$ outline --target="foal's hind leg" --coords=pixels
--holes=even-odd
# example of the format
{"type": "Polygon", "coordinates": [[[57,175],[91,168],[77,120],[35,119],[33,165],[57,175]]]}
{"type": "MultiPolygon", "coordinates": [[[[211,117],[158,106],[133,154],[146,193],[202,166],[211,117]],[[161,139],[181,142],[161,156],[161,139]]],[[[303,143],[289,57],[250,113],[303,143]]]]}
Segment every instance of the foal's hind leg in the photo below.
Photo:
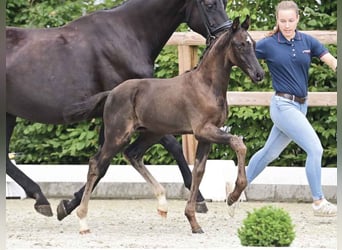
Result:
{"type": "Polygon", "coordinates": [[[82,199],[79,206],[76,211],[77,216],[79,217],[80,229],[80,234],[85,234],[90,232],[87,222],[88,205],[93,188],[95,183],[98,178],[101,167],[106,166],[109,161],[110,161],[111,157],[103,157],[102,148],[96,155],[89,160],[89,167],[87,176],[87,180],[84,191],[82,199]]]}
{"type": "Polygon", "coordinates": [[[49,217],[53,215],[50,204],[42,192],[38,184],[36,183],[27,176],[11,162],[8,155],[9,151],[9,145],[12,133],[16,124],[16,117],[6,113],[6,153],[6,173],[17,183],[24,189],[27,196],[36,200],[34,207],[37,212],[49,217]]]}
{"type": "MultiPolygon", "coordinates": [[[[75,208],[79,206],[80,203],[85,189],[85,184],[81,189],[74,193],[74,198],[70,200],[61,200],[58,206],[57,207],[57,219],[61,221],[62,220],[72,212],[75,208]]],[[[100,171],[99,175],[94,184],[93,189],[97,186],[98,182],[100,181],[107,171],[110,164],[108,162],[108,165],[101,168],[101,173],[100,171]]],[[[104,124],[102,121],[102,124],[99,136],[99,142],[100,148],[103,146],[104,142],[104,124]]]]}
{"type": "Polygon", "coordinates": [[[90,232],[87,222],[88,205],[91,195],[96,183],[98,182],[107,170],[111,160],[115,155],[121,149],[123,145],[126,140],[118,140],[121,144],[114,145],[114,140],[108,137],[108,143],[104,143],[103,147],[100,150],[95,156],[90,159],[89,163],[89,167],[87,176],[87,180],[81,202],[76,212],[79,218],[80,228],[80,234],[85,234],[90,232]]]}
{"type": "MultiPolygon", "coordinates": [[[[181,147],[179,143],[173,135],[167,135],[163,137],[162,137],[160,141],[159,142],[163,145],[166,150],[172,154],[176,161],[178,165],[182,175],[185,187],[190,190],[192,181],[192,176],[191,171],[184,157],[184,155],[181,147]]],[[[196,212],[201,213],[206,213],[208,210],[205,200],[200,191],[198,191],[198,194],[196,198],[196,212]]]]}
{"type": "Polygon", "coordinates": [[[148,183],[152,186],[155,195],[158,201],[158,207],[157,209],[159,214],[163,217],[167,217],[167,204],[165,190],[163,186],[154,178],[148,170],[143,163],[143,158],[144,154],[148,148],[155,143],[160,139],[160,135],[157,135],[149,133],[142,133],[124,152],[125,157],[129,160],[132,165],[140,174],[146,181],[148,183]]]}
{"type": "Polygon", "coordinates": [[[112,158],[128,143],[131,136],[134,131],[132,122],[128,119],[129,120],[120,119],[120,112],[116,116],[110,112],[112,110],[108,110],[107,119],[110,119],[111,122],[106,123],[105,140],[103,145],[95,156],[90,159],[89,163],[89,167],[86,184],[80,205],[77,210],[77,216],[79,217],[80,227],[80,233],[82,234],[90,232],[87,222],[88,205],[92,191],[93,191],[95,184],[98,181],[99,177],[102,177],[108,168],[109,165],[112,158]],[[120,130],[120,133],[116,132],[120,130]]]}

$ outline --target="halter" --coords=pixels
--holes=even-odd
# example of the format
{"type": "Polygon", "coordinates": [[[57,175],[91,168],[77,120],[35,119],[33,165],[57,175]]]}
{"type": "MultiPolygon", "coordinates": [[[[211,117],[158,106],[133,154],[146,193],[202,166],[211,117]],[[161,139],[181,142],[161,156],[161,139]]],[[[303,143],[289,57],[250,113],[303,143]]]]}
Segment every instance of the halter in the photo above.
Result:
{"type": "MultiPolygon", "coordinates": [[[[213,29],[210,25],[210,23],[207,15],[202,4],[203,0],[196,0],[197,7],[198,7],[201,18],[203,21],[205,25],[205,27],[207,31],[208,37],[207,35],[206,43],[207,45],[217,38],[217,34],[225,30],[226,30],[232,26],[232,20],[228,20],[223,23],[217,27],[213,29]]],[[[191,7],[187,9],[186,18],[186,22],[188,23],[191,17],[194,1],[191,1],[191,7]]]]}

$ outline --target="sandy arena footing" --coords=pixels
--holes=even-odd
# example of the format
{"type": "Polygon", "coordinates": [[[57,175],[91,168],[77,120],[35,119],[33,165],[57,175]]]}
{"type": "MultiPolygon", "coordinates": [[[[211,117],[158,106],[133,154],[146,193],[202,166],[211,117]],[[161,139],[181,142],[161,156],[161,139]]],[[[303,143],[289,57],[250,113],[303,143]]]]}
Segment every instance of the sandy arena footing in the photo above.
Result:
{"type": "MultiPolygon", "coordinates": [[[[133,249],[213,249],[242,248],[237,232],[248,212],[252,212],[254,208],[270,205],[282,208],[289,212],[295,226],[296,236],[290,247],[295,248],[318,249],[318,248],[337,249],[337,217],[327,218],[314,217],[312,211],[310,203],[283,203],[241,202],[233,218],[229,217],[226,202],[208,202],[209,213],[205,214],[197,214],[197,218],[205,233],[198,235],[192,234],[189,223],[184,215],[186,200],[169,200],[169,212],[166,220],[161,219],[158,215],[156,209],[157,205],[156,200],[147,199],[127,200],[102,200],[94,199],[90,201],[88,222],[91,229],[91,234],[81,236],[78,231],[79,227],[77,216],[74,212],[62,221],[58,221],[55,213],[54,217],[45,217],[37,213],[33,208],[34,200],[30,199],[6,199],[6,228],[7,234],[6,249],[101,249],[105,248],[116,249],[128,248],[133,249]]],[[[55,212],[60,199],[49,199],[55,212]]]]}

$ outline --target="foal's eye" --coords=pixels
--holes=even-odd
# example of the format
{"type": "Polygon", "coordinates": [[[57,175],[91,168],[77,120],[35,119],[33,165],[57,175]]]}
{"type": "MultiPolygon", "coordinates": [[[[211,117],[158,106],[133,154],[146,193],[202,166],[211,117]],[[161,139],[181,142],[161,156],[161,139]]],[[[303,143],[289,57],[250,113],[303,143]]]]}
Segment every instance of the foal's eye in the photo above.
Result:
{"type": "Polygon", "coordinates": [[[238,50],[242,50],[245,46],[245,44],[243,43],[241,43],[237,45],[238,50]]]}
{"type": "Polygon", "coordinates": [[[216,3],[207,3],[206,6],[207,9],[210,10],[214,9],[214,8],[216,5],[216,3]]]}

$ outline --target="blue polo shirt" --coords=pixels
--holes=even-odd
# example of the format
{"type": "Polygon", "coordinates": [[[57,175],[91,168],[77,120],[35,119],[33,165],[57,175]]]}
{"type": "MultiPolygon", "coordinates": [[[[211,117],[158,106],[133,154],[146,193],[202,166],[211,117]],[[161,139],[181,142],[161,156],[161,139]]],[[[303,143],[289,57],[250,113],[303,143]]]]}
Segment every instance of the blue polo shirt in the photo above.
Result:
{"type": "Polygon", "coordinates": [[[329,51],[318,40],[311,36],[301,32],[296,31],[295,37],[290,42],[283,36],[281,32],[278,32],[271,36],[261,40],[256,43],[256,54],[257,58],[265,60],[268,66],[271,75],[273,88],[277,92],[282,92],[291,94],[300,97],[306,97],[308,90],[308,73],[312,58],[315,57],[321,57],[329,51]]]}

